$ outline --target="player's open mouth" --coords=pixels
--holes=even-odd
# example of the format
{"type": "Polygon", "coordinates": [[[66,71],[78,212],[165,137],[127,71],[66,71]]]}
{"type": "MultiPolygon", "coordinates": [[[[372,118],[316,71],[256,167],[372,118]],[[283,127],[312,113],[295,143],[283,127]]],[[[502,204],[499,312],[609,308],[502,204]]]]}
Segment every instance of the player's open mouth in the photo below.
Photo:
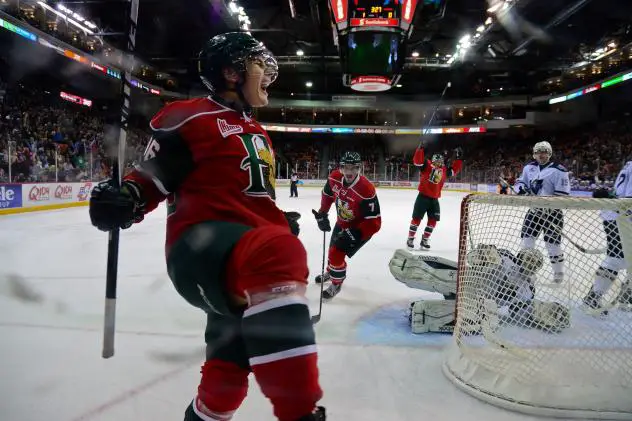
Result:
{"type": "Polygon", "coordinates": [[[262,90],[267,96],[267,90],[270,84],[265,83],[265,84],[260,85],[261,92],[262,90]]]}

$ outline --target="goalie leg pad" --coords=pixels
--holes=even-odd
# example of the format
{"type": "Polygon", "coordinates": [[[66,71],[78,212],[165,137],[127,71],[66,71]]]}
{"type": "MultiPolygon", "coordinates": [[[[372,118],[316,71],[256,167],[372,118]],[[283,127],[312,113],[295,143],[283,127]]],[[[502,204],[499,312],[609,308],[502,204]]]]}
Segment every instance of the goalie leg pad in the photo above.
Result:
{"type": "Polygon", "coordinates": [[[445,296],[453,296],[456,292],[457,263],[453,261],[436,256],[420,255],[415,255],[404,249],[397,249],[389,263],[389,269],[392,275],[399,281],[405,284],[411,288],[432,292],[437,292],[445,296]]]}
{"type": "Polygon", "coordinates": [[[452,333],[454,329],[455,319],[455,300],[423,300],[415,302],[411,304],[411,315],[410,319],[411,325],[411,331],[416,334],[432,332],[441,333],[452,333]]]}

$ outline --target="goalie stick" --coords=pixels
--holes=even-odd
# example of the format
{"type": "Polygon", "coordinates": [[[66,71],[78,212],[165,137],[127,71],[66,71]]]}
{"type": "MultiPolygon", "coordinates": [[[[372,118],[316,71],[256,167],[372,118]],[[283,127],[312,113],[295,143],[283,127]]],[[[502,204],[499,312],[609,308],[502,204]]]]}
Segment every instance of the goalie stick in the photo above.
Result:
{"type": "MultiPolygon", "coordinates": [[[[118,155],[112,166],[112,181],[115,188],[120,189],[122,174],[125,163],[125,153],[129,114],[130,110],[131,83],[132,77],[131,72],[133,68],[133,54],[135,47],[138,16],[139,0],[131,0],[129,11],[129,29],[127,35],[127,50],[125,54],[124,70],[121,83],[121,112],[119,128],[118,155]]],[[[114,354],[117,283],[118,260],[120,233],[120,229],[115,229],[109,232],[106,278],[104,321],[102,351],[102,358],[111,358],[114,354]]]]}

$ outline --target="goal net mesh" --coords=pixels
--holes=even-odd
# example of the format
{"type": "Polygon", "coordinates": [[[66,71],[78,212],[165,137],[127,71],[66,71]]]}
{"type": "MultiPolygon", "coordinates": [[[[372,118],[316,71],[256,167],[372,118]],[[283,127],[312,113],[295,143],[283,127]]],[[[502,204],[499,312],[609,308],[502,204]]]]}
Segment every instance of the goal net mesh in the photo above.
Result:
{"type": "Polygon", "coordinates": [[[489,195],[469,195],[462,204],[456,319],[453,341],[444,365],[444,373],[461,388],[486,401],[514,410],[548,416],[569,416],[596,419],[632,419],[632,314],[626,288],[628,268],[622,255],[632,256],[632,199],[603,199],[564,197],[536,197],[489,195]],[[597,278],[598,288],[592,288],[597,278]]]}

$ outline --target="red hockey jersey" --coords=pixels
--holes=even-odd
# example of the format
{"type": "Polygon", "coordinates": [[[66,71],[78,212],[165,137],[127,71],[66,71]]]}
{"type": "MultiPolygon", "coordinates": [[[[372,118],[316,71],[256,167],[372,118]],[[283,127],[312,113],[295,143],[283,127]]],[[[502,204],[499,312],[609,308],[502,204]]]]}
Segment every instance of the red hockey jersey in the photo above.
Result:
{"type": "Polygon", "coordinates": [[[124,179],[136,181],[142,188],[146,214],[156,208],[161,201],[168,198],[168,210],[166,248],[168,253],[170,247],[188,227],[199,222],[213,220],[235,222],[254,227],[273,225],[288,227],[284,214],[275,204],[275,159],[270,139],[264,129],[254,120],[209,98],[199,98],[191,100],[177,101],[164,107],[151,121],[152,137],[145,151],[143,162],[124,179]]]}
{"type": "Polygon", "coordinates": [[[452,177],[459,173],[462,169],[463,161],[459,159],[453,161],[450,167],[443,166],[439,168],[435,168],[430,160],[425,158],[424,149],[419,147],[414,154],[413,161],[414,165],[420,168],[420,177],[418,191],[423,195],[432,198],[440,198],[442,189],[448,176],[452,177]]]}
{"type": "Polygon", "coordinates": [[[340,170],[337,169],[331,172],[325,185],[322,192],[320,212],[327,212],[335,201],[337,213],[337,224],[342,228],[354,228],[359,229],[362,234],[362,240],[366,240],[381,229],[381,219],[379,202],[376,193],[375,187],[365,176],[359,175],[353,183],[347,186],[344,181],[344,177],[340,170]]]}

